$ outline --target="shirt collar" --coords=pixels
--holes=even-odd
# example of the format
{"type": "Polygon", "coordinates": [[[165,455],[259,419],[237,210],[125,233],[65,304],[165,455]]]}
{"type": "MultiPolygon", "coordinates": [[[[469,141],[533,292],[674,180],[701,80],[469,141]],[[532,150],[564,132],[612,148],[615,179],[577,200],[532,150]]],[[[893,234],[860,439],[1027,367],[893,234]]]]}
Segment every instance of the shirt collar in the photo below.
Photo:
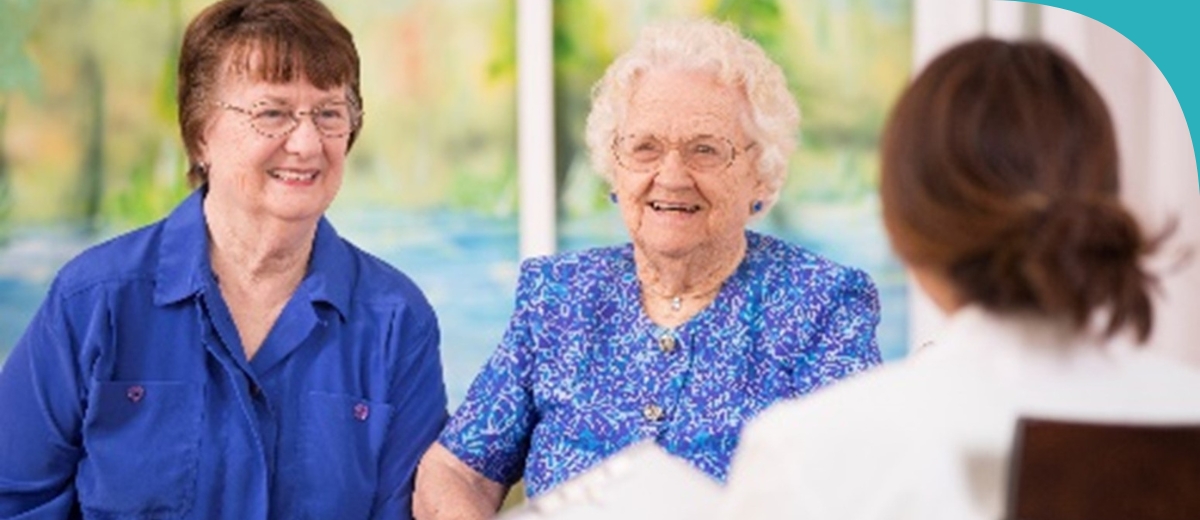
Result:
{"type": "Polygon", "coordinates": [[[960,352],[972,356],[1005,356],[1021,363],[1039,363],[1101,352],[1128,348],[1127,335],[1119,334],[1113,338],[1105,338],[1101,329],[1094,327],[1077,330],[1067,320],[1050,318],[1035,312],[1015,312],[1001,313],[988,310],[977,304],[971,304],[960,309],[950,316],[943,330],[937,336],[929,350],[960,352]]]}
{"type": "MultiPolygon", "coordinates": [[[[207,190],[203,187],[197,189],[168,216],[163,224],[156,275],[155,305],[166,305],[175,303],[203,291],[211,278],[211,267],[209,259],[209,241],[202,203],[207,190]]],[[[297,291],[306,293],[311,301],[328,303],[345,319],[349,309],[352,288],[358,272],[349,244],[343,241],[326,218],[322,217],[318,223],[308,272],[297,291]]]]}
{"type": "Polygon", "coordinates": [[[307,291],[311,300],[326,302],[335,308],[343,320],[348,315],[352,289],[358,276],[358,265],[354,260],[350,245],[342,239],[326,218],[322,217],[318,223],[308,274],[297,291],[307,291]]]}
{"type": "Polygon", "coordinates": [[[210,269],[207,252],[209,248],[206,225],[203,215],[202,204],[206,189],[202,187],[197,189],[178,206],[172,212],[163,223],[159,249],[154,300],[156,305],[168,305],[198,293],[206,286],[210,269]]]}

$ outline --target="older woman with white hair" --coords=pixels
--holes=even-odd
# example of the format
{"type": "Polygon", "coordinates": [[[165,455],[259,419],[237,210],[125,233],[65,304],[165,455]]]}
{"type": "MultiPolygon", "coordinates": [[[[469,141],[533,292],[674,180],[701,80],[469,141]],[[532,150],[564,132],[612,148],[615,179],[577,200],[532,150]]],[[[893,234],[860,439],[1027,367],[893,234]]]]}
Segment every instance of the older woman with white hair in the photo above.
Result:
{"type": "Polygon", "coordinates": [[[541,494],[634,442],[649,439],[716,479],[723,480],[743,423],[774,402],[813,391],[881,362],[873,333],[878,322],[878,293],[866,273],[834,263],[800,247],[746,228],[773,205],[786,178],[788,157],[794,149],[799,113],[780,68],[756,45],[728,25],[692,20],[647,28],[631,50],[616,60],[596,86],[586,136],[595,168],[608,180],[633,243],[526,260],[521,267],[514,314],[498,349],[475,380],[465,400],[421,463],[414,509],[419,518],[483,518],[495,513],[508,487],[523,477],[528,496],[541,494]]]}

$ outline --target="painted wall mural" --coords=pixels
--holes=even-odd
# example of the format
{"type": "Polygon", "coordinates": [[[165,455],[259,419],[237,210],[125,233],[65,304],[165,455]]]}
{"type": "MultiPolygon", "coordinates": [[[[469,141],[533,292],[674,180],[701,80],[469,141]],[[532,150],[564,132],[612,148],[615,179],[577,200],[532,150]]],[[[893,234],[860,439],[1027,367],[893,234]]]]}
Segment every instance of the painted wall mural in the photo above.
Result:
{"type": "MultiPolygon", "coordinates": [[[[426,292],[439,313],[443,332],[443,354],[452,407],[461,399],[471,378],[497,343],[511,311],[518,257],[516,143],[515,0],[381,0],[372,2],[330,1],[329,5],[352,30],[363,58],[364,129],[349,158],[345,183],[329,217],[343,235],[411,275],[426,292]]],[[[83,248],[164,216],[188,191],[174,108],[176,52],[184,24],[208,2],[191,0],[10,0],[0,3],[0,359],[4,358],[29,322],[57,269],[83,248]]],[[[572,249],[628,240],[598,177],[589,173],[581,136],[591,84],[644,23],[664,17],[708,14],[737,22],[785,66],[804,115],[802,139],[781,204],[758,227],[806,245],[840,261],[867,268],[880,286],[885,313],[879,337],[887,358],[905,354],[906,325],[904,273],[889,252],[877,218],[875,145],[886,109],[909,75],[911,9],[908,0],[765,0],[709,1],[559,0],[555,5],[556,146],[561,249],[572,249]]]]}
{"type": "Polygon", "coordinates": [[[877,283],[881,296],[882,322],[877,334],[885,359],[897,359],[907,352],[907,290],[903,268],[890,252],[880,221],[876,191],[878,172],[876,146],[886,113],[908,78],[911,60],[911,2],[907,0],[825,0],[815,1],[727,0],[677,0],[654,2],[623,0],[584,2],[556,1],[555,49],[557,172],[560,203],[560,248],[569,249],[629,240],[627,234],[607,196],[607,185],[590,171],[581,131],[587,114],[589,89],[615,55],[629,46],[641,26],[652,21],[674,17],[710,16],[736,23],[746,35],[753,37],[784,69],[802,111],[801,144],[791,161],[789,180],[776,207],[753,227],[804,245],[838,261],[865,269],[877,283]]]}

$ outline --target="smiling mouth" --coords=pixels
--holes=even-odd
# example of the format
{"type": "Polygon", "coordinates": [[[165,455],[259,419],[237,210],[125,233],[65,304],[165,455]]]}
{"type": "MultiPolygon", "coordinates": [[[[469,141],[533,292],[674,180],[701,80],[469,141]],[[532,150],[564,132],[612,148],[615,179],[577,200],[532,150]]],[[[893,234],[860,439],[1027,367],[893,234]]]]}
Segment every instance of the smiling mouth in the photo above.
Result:
{"type": "Polygon", "coordinates": [[[267,172],[272,178],[287,182],[308,182],[313,180],[318,174],[318,170],[305,170],[301,171],[282,169],[272,169],[267,172]]]}
{"type": "Polygon", "coordinates": [[[667,211],[693,214],[697,212],[701,209],[699,205],[692,204],[670,203],[654,201],[649,203],[650,208],[656,211],[667,211]]]}

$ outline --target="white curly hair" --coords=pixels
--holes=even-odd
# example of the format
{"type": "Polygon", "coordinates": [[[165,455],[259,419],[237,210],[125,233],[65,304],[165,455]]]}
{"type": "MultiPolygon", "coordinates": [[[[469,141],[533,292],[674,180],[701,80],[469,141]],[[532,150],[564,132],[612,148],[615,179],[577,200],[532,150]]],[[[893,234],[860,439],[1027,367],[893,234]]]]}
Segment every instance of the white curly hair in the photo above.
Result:
{"type": "Polygon", "coordinates": [[[786,179],[788,159],[796,147],[800,113],[780,67],[770,59],[758,44],[743,36],[733,25],[705,19],[692,19],[647,26],[632,47],[616,59],[593,88],[591,110],[586,121],[586,140],[594,170],[612,184],[615,164],[611,149],[618,127],[625,118],[629,102],[641,76],[650,69],[711,72],[720,84],[739,88],[746,95],[750,109],[741,122],[750,137],[757,142],[762,151],[754,169],[770,192],[763,209],[773,206],[786,179]]]}

